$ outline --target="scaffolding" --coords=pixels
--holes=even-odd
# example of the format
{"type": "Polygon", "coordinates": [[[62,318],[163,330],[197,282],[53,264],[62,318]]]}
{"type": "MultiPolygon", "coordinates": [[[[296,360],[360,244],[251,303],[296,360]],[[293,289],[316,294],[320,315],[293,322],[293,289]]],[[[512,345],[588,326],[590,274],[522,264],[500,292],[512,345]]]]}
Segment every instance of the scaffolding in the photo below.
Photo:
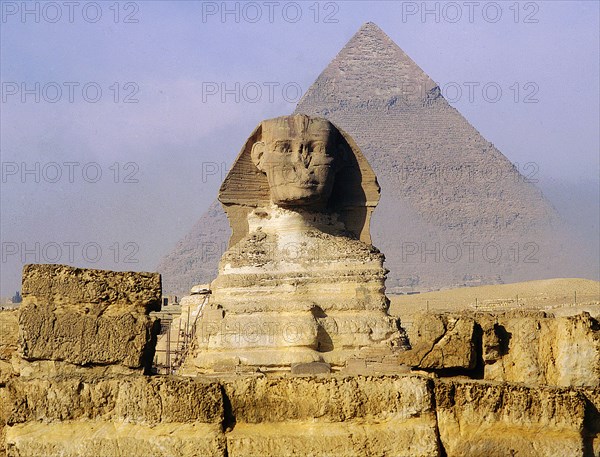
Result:
{"type": "Polygon", "coordinates": [[[185,316],[181,315],[177,318],[161,318],[161,327],[159,339],[164,336],[165,344],[164,349],[159,348],[158,343],[155,352],[153,367],[153,372],[157,374],[176,374],[179,368],[183,363],[188,351],[191,346],[196,334],[196,324],[198,320],[203,314],[203,310],[209,299],[209,293],[205,293],[193,322],[190,322],[192,311],[189,306],[185,316]],[[172,338],[173,324],[174,321],[178,321],[177,338],[172,338]],[[164,361],[161,360],[160,354],[164,354],[164,361]]]}

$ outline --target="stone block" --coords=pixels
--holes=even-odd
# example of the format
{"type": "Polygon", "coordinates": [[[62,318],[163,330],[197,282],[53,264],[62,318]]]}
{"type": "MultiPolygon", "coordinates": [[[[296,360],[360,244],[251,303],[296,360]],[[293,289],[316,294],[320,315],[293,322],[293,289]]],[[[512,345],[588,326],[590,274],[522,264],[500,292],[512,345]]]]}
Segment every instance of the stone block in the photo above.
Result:
{"type": "Polygon", "coordinates": [[[364,424],[351,421],[346,423],[317,423],[311,421],[277,424],[238,424],[231,433],[226,434],[228,457],[262,457],[271,456],[283,457],[302,456],[325,457],[337,456],[345,457],[382,456],[407,457],[438,457],[440,453],[434,420],[427,418],[415,418],[405,421],[392,420],[380,423],[364,424]]]}
{"type": "Polygon", "coordinates": [[[486,380],[531,383],[560,386],[600,386],[600,323],[586,312],[575,316],[559,317],[544,313],[509,313],[476,316],[483,329],[483,356],[485,364],[484,375],[486,380]]]}
{"type": "Polygon", "coordinates": [[[19,333],[20,353],[25,360],[63,361],[82,366],[116,364],[131,368],[149,367],[152,361],[156,337],[159,330],[158,320],[148,316],[149,311],[160,308],[161,286],[160,274],[150,273],[118,272],[76,268],[60,265],[25,265],[23,272],[23,301],[19,313],[19,333]]]}
{"type": "Polygon", "coordinates": [[[331,367],[329,364],[321,362],[314,362],[310,363],[299,363],[291,365],[291,373],[297,375],[307,375],[322,374],[326,374],[331,372],[331,367]]]}
{"type": "Polygon", "coordinates": [[[414,375],[404,376],[335,376],[319,377],[282,377],[242,378],[223,381],[223,388],[231,406],[232,413],[238,423],[267,423],[309,420],[317,420],[325,422],[341,422],[356,419],[375,422],[394,419],[403,420],[433,414],[433,387],[430,380],[414,375]]]}
{"type": "Polygon", "coordinates": [[[156,336],[159,331],[159,321],[144,314],[127,311],[120,313],[114,309],[109,312],[96,315],[86,313],[85,308],[70,307],[66,309],[47,304],[24,303],[21,308],[19,317],[20,335],[20,349],[22,357],[28,360],[41,360],[64,361],[81,366],[117,364],[132,368],[148,367],[152,361],[156,336]]]}
{"type": "Polygon", "coordinates": [[[511,384],[453,380],[435,382],[436,406],[440,439],[448,457],[504,457],[514,455],[534,457],[584,456],[584,440],[582,434],[586,412],[586,402],[583,394],[573,389],[542,387],[532,387],[511,384]]]}
{"type": "Polygon", "coordinates": [[[17,374],[14,369],[11,360],[13,356],[16,352],[18,347],[18,310],[8,310],[6,311],[0,311],[0,386],[4,385],[8,380],[17,374]]]}
{"type": "Polygon", "coordinates": [[[475,320],[471,317],[463,315],[424,313],[414,315],[414,323],[407,332],[411,349],[397,355],[399,362],[421,369],[437,370],[444,369],[474,369],[477,361],[476,333],[475,320]]]}
{"type": "Polygon", "coordinates": [[[8,310],[6,311],[0,311],[0,360],[10,360],[12,354],[16,351],[18,343],[18,310],[8,310]]]}
{"type": "Polygon", "coordinates": [[[168,376],[160,377],[150,377],[139,375],[101,378],[86,381],[80,377],[62,377],[50,379],[11,380],[6,386],[0,397],[5,408],[0,411],[0,422],[3,417],[6,423],[13,424],[32,422],[42,420],[51,422],[93,420],[100,419],[111,422],[127,421],[133,423],[149,425],[167,423],[193,423],[197,422],[220,424],[224,417],[223,397],[218,383],[197,381],[193,379],[168,376]]]}
{"type": "Polygon", "coordinates": [[[187,424],[171,423],[152,426],[124,422],[118,423],[100,421],[96,422],[77,422],[45,423],[35,422],[7,427],[6,434],[8,456],[31,457],[138,457],[142,456],[163,457],[171,457],[175,456],[186,457],[200,456],[207,457],[226,457],[226,440],[219,424],[207,424],[199,423],[187,424]]]}
{"type": "Polygon", "coordinates": [[[48,264],[28,264],[23,267],[22,289],[23,303],[53,304],[57,306],[72,305],[89,307],[89,312],[104,311],[103,305],[108,304],[112,306],[137,308],[144,312],[160,311],[162,295],[161,278],[159,273],[137,272],[122,272],[71,267],[66,265],[48,264]]]}
{"type": "Polygon", "coordinates": [[[307,455],[325,457],[340,456],[388,455],[402,457],[438,457],[439,453],[435,416],[433,409],[433,383],[426,379],[412,375],[402,376],[310,377],[293,377],[238,379],[223,382],[224,391],[230,402],[232,414],[236,420],[235,427],[227,435],[228,456],[292,456],[307,455]]]}

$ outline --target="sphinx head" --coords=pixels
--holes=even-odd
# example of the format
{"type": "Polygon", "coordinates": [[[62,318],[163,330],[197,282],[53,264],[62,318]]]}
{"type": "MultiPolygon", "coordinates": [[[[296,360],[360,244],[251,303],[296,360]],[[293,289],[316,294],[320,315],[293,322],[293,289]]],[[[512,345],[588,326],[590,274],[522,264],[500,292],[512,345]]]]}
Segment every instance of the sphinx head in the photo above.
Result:
{"type": "Polygon", "coordinates": [[[335,126],[325,119],[300,114],[262,121],[262,138],[254,144],[251,151],[252,160],[259,170],[266,174],[270,189],[271,201],[280,206],[289,207],[320,208],[325,207],[332,191],[336,172],[342,157],[344,140],[335,126]]]}

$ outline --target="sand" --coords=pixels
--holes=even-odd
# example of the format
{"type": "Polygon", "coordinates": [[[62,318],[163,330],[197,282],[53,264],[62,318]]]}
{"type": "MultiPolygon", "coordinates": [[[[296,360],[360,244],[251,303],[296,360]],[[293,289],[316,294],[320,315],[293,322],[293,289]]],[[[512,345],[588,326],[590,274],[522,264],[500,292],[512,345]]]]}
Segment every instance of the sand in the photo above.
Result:
{"type": "Polygon", "coordinates": [[[538,280],[508,284],[458,288],[411,295],[388,295],[391,301],[390,314],[396,316],[404,316],[427,310],[436,312],[465,310],[498,311],[506,309],[538,309],[551,311],[557,315],[573,315],[585,310],[596,316],[600,316],[600,282],[592,280],[575,278],[554,278],[556,279],[538,280]]]}

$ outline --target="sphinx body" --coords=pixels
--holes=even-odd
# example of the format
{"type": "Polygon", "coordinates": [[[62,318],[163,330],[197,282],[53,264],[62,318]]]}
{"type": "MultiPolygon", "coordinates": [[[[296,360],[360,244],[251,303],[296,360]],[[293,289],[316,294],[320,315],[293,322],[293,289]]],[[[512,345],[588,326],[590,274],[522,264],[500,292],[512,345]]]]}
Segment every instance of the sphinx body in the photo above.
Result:
{"type": "Polygon", "coordinates": [[[263,121],[251,135],[221,187],[219,198],[227,213],[233,231],[228,250],[221,257],[218,276],[211,286],[213,297],[197,323],[195,351],[185,364],[201,371],[218,371],[237,366],[255,367],[265,370],[285,370],[295,363],[326,362],[334,369],[343,368],[348,359],[365,357],[374,352],[392,354],[403,347],[404,337],[398,321],[387,314],[389,302],[385,295],[384,256],[370,244],[369,220],[379,198],[379,187],[373,172],[353,141],[327,120],[303,115],[294,115],[263,121]]]}

